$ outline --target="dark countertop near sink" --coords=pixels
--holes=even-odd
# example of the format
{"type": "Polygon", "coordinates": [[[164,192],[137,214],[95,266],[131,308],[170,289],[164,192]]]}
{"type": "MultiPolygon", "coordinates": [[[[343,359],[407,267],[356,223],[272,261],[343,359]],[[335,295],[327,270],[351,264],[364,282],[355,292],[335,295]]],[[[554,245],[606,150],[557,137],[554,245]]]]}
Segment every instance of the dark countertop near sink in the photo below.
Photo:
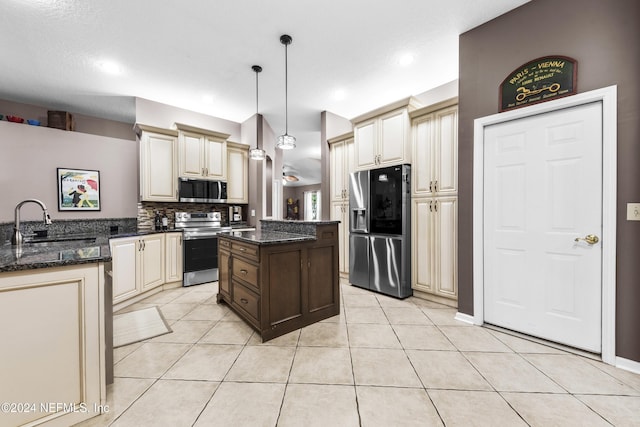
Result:
{"type": "MultiPolygon", "coordinates": [[[[114,235],[67,234],[63,235],[50,235],[44,238],[31,238],[18,250],[7,241],[0,245],[0,272],[7,272],[72,265],[111,261],[109,239],[137,236],[159,233],[155,231],[141,231],[114,235]]],[[[166,232],[181,232],[181,230],[167,230],[166,232]]]]}

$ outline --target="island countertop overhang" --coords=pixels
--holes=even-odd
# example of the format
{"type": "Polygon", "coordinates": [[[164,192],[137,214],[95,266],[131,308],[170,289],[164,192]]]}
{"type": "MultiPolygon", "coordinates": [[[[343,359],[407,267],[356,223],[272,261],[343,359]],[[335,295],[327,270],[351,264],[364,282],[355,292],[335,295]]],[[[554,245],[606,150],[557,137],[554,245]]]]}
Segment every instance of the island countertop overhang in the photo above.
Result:
{"type": "Polygon", "coordinates": [[[260,245],[269,245],[287,243],[291,243],[317,240],[317,228],[323,226],[336,224],[340,221],[304,221],[282,220],[272,220],[262,219],[260,229],[251,231],[235,231],[220,233],[219,237],[226,237],[232,240],[260,245]]]}

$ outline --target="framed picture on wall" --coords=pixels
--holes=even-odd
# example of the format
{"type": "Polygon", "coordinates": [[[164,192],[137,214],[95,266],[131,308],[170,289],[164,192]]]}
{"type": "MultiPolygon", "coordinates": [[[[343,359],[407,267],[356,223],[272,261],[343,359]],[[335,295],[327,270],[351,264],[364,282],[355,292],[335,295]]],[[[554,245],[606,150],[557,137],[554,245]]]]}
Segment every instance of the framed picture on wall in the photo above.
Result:
{"type": "Polygon", "coordinates": [[[99,171],[78,169],[61,168],[57,168],[58,198],[58,211],[101,211],[100,196],[100,178],[99,171]]]}

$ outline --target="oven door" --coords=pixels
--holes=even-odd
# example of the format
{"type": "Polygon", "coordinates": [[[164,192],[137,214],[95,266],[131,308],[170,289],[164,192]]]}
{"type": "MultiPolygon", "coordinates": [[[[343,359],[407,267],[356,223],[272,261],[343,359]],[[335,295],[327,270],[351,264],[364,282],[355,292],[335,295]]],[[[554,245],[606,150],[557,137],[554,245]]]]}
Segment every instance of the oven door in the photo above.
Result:
{"type": "Polygon", "coordinates": [[[217,281],[218,279],[218,236],[206,236],[185,238],[183,247],[184,249],[184,260],[183,285],[188,286],[217,281]]]}

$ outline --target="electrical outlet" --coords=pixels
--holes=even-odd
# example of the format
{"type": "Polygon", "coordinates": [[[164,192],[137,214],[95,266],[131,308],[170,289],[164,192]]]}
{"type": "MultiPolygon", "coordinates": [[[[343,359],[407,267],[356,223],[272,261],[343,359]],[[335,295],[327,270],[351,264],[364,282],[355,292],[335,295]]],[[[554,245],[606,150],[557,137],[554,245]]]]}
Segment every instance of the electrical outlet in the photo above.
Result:
{"type": "Polygon", "coordinates": [[[627,203],[627,220],[630,221],[640,221],[640,203],[627,203]]]}
{"type": "Polygon", "coordinates": [[[256,214],[255,209],[252,209],[251,212],[251,216],[254,217],[255,217],[256,214]]]}

